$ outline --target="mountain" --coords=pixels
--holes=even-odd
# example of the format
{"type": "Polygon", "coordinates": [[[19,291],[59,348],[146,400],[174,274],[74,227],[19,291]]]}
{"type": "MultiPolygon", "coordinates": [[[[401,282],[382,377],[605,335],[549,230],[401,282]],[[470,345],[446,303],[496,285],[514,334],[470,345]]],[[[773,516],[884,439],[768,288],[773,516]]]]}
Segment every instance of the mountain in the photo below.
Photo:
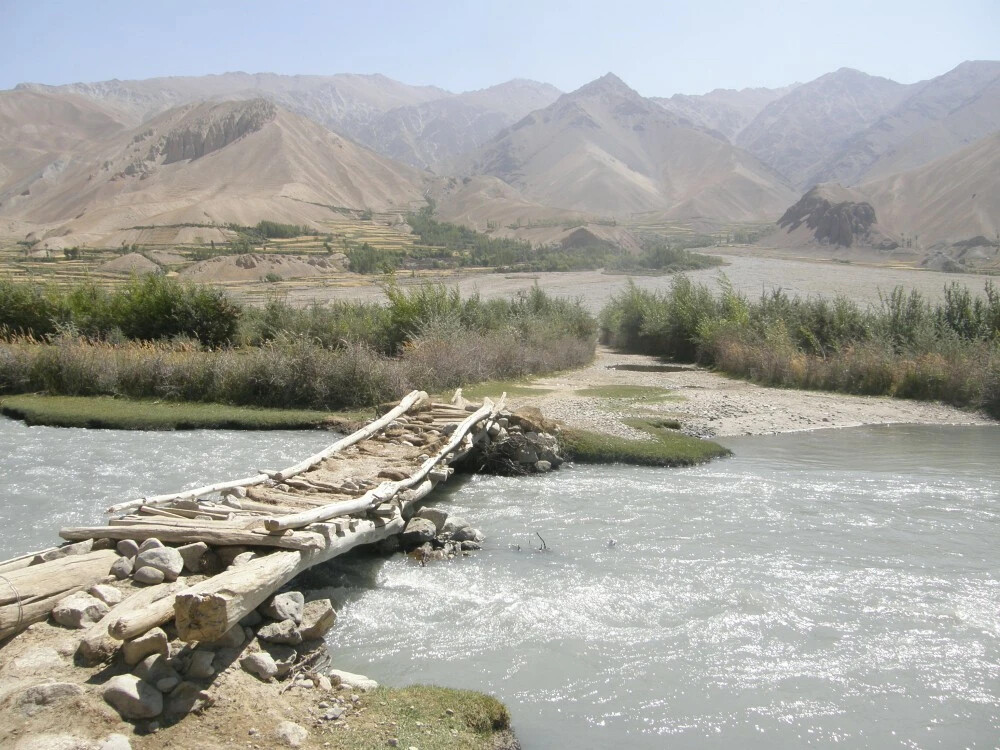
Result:
{"type": "Polygon", "coordinates": [[[503,128],[555,100],[561,93],[551,85],[525,80],[514,80],[478,91],[455,94],[433,86],[411,86],[380,75],[293,76],[270,74],[228,73],[208,76],[156,78],[136,81],[111,81],[54,86],[20,84],[18,90],[88,97],[133,126],[177,106],[197,102],[263,98],[350,137],[384,155],[418,167],[444,171],[459,154],[476,149],[503,128]]]}
{"type": "Polygon", "coordinates": [[[410,86],[381,75],[342,74],[327,76],[231,72],[215,75],[156,78],[126,81],[115,80],[92,83],[78,83],[56,86],[28,83],[19,85],[16,89],[75,94],[92,99],[137,124],[180,105],[199,101],[265,98],[288,110],[301,114],[329,127],[342,128],[345,123],[366,122],[393,108],[421,103],[450,95],[442,89],[430,86],[410,86]]]}
{"type": "Polygon", "coordinates": [[[23,194],[4,193],[0,215],[38,227],[39,236],[60,238],[59,244],[108,244],[108,236],[119,230],[140,225],[255,223],[263,218],[299,223],[328,218],[344,208],[405,209],[423,203],[424,179],[416,170],[389,160],[265,99],[227,102],[206,102],[173,108],[130,130],[125,130],[88,148],[79,148],[57,179],[37,178],[23,194]]]}
{"type": "Polygon", "coordinates": [[[898,174],[864,183],[858,189],[869,198],[876,210],[880,224],[889,230],[916,239],[916,244],[925,249],[941,243],[949,244],[983,235],[994,242],[1000,229],[1000,131],[953,153],[919,167],[898,174]]]}
{"type": "Polygon", "coordinates": [[[447,172],[460,155],[478,149],[501,130],[526,116],[530,112],[550,105],[562,93],[553,86],[529,80],[514,80],[482,90],[469,92],[390,110],[366,126],[349,131],[351,135],[378,152],[413,166],[447,172]]]}
{"type": "Polygon", "coordinates": [[[815,174],[815,180],[855,184],[911,169],[953,152],[1000,129],[1000,62],[973,61],[963,63],[944,75],[909,87],[907,95],[899,105],[847,141],[815,174]]]}
{"type": "Polygon", "coordinates": [[[575,211],[618,216],[639,212],[658,212],[670,217],[708,216],[732,220],[751,220],[777,216],[789,204],[792,191],[777,175],[751,156],[716,137],[681,123],[678,118],[653,101],[646,100],[611,73],[539,109],[497,135],[474,157],[472,172],[495,176],[518,189],[529,201],[575,211]]]}
{"type": "Polygon", "coordinates": [[[0,205],[14,195],[19,195],[38,180],[53,179],[67,167],[73,152],[83,144],[95,142],[124,130],[125,126],[101,107],[85,98],[74,96],[61,96],[29,91],[0,92],[0,205]]]}
{"type": "Polygon", "coordinates": [[[780,88],[716,89],[704,95],[694,95],[676,94],[668,98],[653,98],[654,101],[683,120],[686,120],[694,126],[723,136],[732,143],[737,136],[768,104],[779,99],[794,89],[799,83],[780,88]]]}
{"type": "Polygon", "coordinates": [[[907,93],[908,87],[890,80],[847,68],[843,68],[795,88],[791,92],[767,105],[737,136],[736,143],[759,158],[800,188],[812,187],[815,175],[827,161],[840,152],[846,140],[873,124],[900,103],[907,93]]]}

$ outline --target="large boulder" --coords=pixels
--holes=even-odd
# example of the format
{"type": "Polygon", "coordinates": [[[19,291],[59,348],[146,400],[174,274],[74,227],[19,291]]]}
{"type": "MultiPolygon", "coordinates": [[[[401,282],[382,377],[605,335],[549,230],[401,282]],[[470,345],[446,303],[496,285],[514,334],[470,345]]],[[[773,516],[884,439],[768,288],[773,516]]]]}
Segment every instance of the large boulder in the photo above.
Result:
{"type": "Polygon", "coordinates": [[[154,547],[144,550],[140,549],[135,559],[135,568],[137,572],[148,566],[163,572],[165,580],[172,581],[178,577],[184,568],[184,560],[181,554],[177,549],[169,547],[154,547]]]}
{"type": "Polygon", "coordinates": [[[131,674],[115,676],[105,684],[103,692],[104,700],[117,710],[122,717],[127,720],[147,719],[156,717],[163,712],[163,695],[151,684],[131,674]]]}
{"type": "Polygon", "coordinates": [[[70,595],[59,601],[52,610],[52,617],[60,625],[71,628],[83,628],[95,623],[108,613],[109,607],[104,602],[90,594],[81,591],[70,595]]]}
{"type": "Polygon", "coordinates": [[[270,623],[260,628],[257,633],[257,637],[262,641],[271,643],[295,645],[302,642],[303,638],[296,624],[293,620],[288,619],[283,621],[270,623]]]}
{"type": "Polygon", "coordinates": [[[412,549],[431,541],[435,538],[438,532],[436,524],[432,521],[426,518],[414,517],[407,524],[400,536],[400,542],[405,549],[412,549]]]}
{"type": "Polygon", "coordinates": [[[322,638],[334,625],[337,616],[331,601],[327,599],[320,599],[307,603],[304,607],[299,630],[304,641],[322,638]]]}
{"type": "Polygon", "coordinates": [[[204,542],[196,542],[176,548],[178,552],[181,556],[183,561],[183,568],[190,573],[195,574],[201,572],[201,562],[203,557],[208,550],[208,545],[204,542]]]}
{"type": "Polygon", "coordinates": [[[440,533],[447,519],[448,515],[445,511],[434,507],[422,507],[415,515],[416,518],[426,519],[432,521],[436,528],[437,533],[440,533]]]}
{"type": "Polygon", "coordinates": [[[261,608],[261,613],[273,620],[281,621],[286,620],[291,620],[297,623],[301,622],[304,605],[304,595],[298,591],[290,591],[277,594],[270,598],[261,608]]]}

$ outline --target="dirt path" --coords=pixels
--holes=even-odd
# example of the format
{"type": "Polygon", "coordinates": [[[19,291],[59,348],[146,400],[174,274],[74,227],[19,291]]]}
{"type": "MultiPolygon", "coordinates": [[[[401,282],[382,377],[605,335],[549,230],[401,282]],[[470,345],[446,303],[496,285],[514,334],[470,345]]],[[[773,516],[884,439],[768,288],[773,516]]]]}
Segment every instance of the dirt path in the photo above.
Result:
{"type": "Polygon", "coordinates": [[[894,423],[929,424],[998,424],[986,416],[941,404],[880,397],[855,396],[832,393],[763,387],[693,367],[671,367],[672,371],[655,371],[664,365],[655,357],[617,353],[601,347],[594,362],[588,367],[554,376],[536,379],[529,385],[538,392],[511,398],[515,405],[537,405],[546,415],[575,426],[626,436],[643,435],[623,422],[625,418],[645,416],[677,420],[685,433],[701,436],[730,436],[779,433],[825,428],[894,423]]]}

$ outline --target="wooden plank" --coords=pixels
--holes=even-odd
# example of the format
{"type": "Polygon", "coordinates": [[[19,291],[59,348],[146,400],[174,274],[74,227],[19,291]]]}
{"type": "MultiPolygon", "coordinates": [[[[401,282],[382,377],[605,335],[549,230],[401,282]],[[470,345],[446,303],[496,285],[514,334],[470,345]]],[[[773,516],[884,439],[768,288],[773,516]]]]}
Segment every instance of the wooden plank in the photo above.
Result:
{"type": "Polygon", "coordinates": [[[165,542],[184,544],[203,541],[210,545],[233,546],[237,545],[266,546],[300,550],[316,549],[322,547],[322,537],[308,532],[277,533],[222,527],[216,528],[209,521],[200,527],[186,527],[151,524],[139,524],[124,526],[105,526],[64,528],[59,533],[62,538],[71,540],[93,538],[132,539],[137,541],[152,538],[165,542]]]}

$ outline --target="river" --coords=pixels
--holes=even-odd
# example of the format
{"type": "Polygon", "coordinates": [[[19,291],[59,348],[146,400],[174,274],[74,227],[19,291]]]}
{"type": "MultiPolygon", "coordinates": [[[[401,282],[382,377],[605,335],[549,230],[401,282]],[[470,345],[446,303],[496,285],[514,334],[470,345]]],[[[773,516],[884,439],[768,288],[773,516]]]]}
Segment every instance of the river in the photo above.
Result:
{"type": "MultiPolygon", "coordinates": [[[[394,685],[425,682],[492,692],[508,704],[524,748],[878,747],[996,747],[1000,731],[1000,511],[1000,427],[890,427],[844,429],[726,440],[737,456],[698,468],[674,470],[581,466],[534,479],[477,477],[452,482],[436,502],[485,530],[487,548],[467,558],[421,567],[400,555],[385,561],[359,557],[326,567],[322,573],[341,612],[330,639],[336,666],[394,685]]],[[[290,462],[330,440],[322,433],[133,433],[35,428],[0,419],[1,557],[48,545],[60,524],[96,522],[108,503],[290,462]]]]}

